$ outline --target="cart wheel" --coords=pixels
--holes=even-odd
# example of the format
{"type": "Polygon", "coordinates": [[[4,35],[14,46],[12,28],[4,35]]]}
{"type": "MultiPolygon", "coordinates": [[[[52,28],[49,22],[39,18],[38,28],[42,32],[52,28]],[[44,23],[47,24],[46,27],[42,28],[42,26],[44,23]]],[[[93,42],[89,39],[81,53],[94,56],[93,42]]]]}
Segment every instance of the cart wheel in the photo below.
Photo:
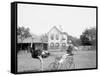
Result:
{"type": "Polygon", "coordinates": [[[51,64],[47,67],[51,69],[49,70],[57,70],[58,68],[58,64],[55,62],[51,62],[53,63],[49,63],[51,64]]]}

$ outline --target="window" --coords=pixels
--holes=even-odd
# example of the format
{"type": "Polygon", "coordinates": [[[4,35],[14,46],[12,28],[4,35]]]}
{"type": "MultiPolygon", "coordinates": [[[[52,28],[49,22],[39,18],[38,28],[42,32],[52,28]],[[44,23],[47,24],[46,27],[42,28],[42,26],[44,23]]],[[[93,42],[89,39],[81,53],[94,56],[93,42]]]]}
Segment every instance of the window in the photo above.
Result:
{"type": "Polygon", "coordinates": [[[67,40],[64,38],[62,38],[62,40],[67,40]]]}
{"type": "Polygon", "coordinates": [[[54,47],[54,43],[52,43],[54,42],[50,43],[50,47],[54,47]]]}
{"type": "Polygon", "coordinates": [[[60,35],[56,34],[56,40],[59,40],[59,36],[60,35]]]}
{"type": "Polygon", "coordinates": [[[59,47],[59,43],[56,43],[56,47],[59,47]]]}
{"type": "Polygon", "coordinates": [[[66,45],[66,43],[62,43],[62,46],[65,47],[66,45]]]}
{"type": "Polygon", "coordinates": [[[51,34],[51,40],[54,40],[54,36],[55,35],[51,34]]]}
{"type": "Polygon", "coordinates": [[[63,37],[65,36],[62,36],[62,40],[67,40],[63,37]]]}
{"type": "Polygon", "coordinates": [[[66,38],[64,34],[62,37],[62,40],[66,40],[66,38]]]}

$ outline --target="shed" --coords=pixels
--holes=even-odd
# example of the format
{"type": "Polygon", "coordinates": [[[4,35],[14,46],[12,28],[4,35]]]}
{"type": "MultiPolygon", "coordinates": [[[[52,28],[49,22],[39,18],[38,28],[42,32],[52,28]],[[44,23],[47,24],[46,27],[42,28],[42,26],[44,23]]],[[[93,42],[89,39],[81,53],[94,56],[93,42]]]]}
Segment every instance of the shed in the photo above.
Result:
{"type": "Polygon", "coordinates": [[[32,37],[29,37],[25,38],[22,42],[20,38],[17,39],[17,46],[18,50],[26,50],[30,49],[31,46],[35,48],[35,49],[39,48],[45,50],[49,49],[48,48],[48,43],[41,40],[42,39],[38,37],[34,38],[32,37]]]}

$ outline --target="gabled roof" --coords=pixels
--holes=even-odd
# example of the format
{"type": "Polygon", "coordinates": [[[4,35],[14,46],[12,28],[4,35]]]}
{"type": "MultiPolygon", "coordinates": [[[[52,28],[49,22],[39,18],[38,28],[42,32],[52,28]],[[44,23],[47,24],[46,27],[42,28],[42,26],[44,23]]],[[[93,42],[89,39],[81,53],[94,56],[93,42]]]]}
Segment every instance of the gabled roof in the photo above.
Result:
{"type": "Polygon", "coordinates": [[[55,26],[50,29],[50,30],[47,34],[53,29],[55,28],[59,33],[66,35],[68,35],[68,33],[60,31],[56,26],[55,26]]]}
{"type": "Polygon", "coordinates": [[[47,34],[52,30],[55,29],[60,33],[63,33],[55,26],[51,28],[47,34]]]}

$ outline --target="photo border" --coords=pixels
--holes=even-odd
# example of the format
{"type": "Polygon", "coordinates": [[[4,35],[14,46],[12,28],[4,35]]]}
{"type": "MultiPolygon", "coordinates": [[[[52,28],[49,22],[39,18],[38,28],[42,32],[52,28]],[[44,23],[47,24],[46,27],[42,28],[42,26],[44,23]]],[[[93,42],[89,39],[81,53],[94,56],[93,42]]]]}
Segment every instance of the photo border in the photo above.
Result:
{"type": "Polygon", "coordinates": [[[14,1],[16,2],[12,2],[11,5],[11,73],[16,74],[20,74],[35,73],[45,73],[49,72],[47,73],[54,72],[60,72],[64,71],[62,72],[67,71],[74,71],[89,70],[98,69],[98,7],[96,6],[92,6],[82,5],[78,5],[64,4],[59,4],[49,3],[45,3],[31,2],[26,2],[14,1]],[[16,50],[17,40],[17,24],[18,20],[17,22],[18,16],[17,18],[18,14],[17,15],[18,11],[17,13],[18,9],[17,5],[18,5],[19,4],[25,4],[40,5],[55,6],[62,6],[67,7],[65,6],[70,7],[75,7],[90,8],[96,8],[96,68],[88,68],[74,69],[65,70],[51,71],[42,71],[44,72],[40,71],[34,72],[33,71],[17,72],[17,53],[16,52],[17,48],[16,50]]]}

